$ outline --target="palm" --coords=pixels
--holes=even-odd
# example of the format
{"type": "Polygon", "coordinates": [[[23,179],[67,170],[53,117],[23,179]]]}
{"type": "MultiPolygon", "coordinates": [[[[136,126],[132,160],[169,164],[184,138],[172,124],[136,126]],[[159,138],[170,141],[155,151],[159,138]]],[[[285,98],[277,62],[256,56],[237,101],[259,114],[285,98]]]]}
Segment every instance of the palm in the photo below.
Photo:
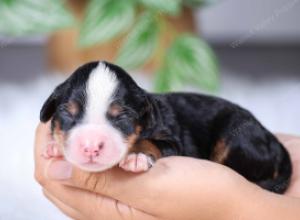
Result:
{"type": "Polygon", "coordinates": [[[286,195],[287,195],[300,198],[300,138],[292,136],[284,135],[279,135],[278,137],[285,146],[289,152],[292,160],[293,166],[293,172],[290,186],[286,193],[286,195]]]}

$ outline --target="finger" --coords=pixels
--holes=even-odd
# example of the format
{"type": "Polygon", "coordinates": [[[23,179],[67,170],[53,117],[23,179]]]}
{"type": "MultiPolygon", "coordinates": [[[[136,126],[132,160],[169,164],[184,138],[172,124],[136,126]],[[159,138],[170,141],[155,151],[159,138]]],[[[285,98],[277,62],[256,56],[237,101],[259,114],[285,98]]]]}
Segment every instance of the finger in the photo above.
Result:
{"type": "Polygon", "coordinates": [[[47,173],[48,167],[54,160],[56,165],[57,163],[59,166],[57,170],[55,166],[51,169],[55,171],[56,179],[64,179],[66,175],[67,176],[70,176],[71,169],[72,169],[71,165],[65,162],[62,158],[52,158],[48,159],[43,156],[40,156],[43,154],[44,150],[48,143],[52,141],[51,131],[50,126],[50,122],[45,123],[47,124],[41,123],[37,126],[35,138],[34,157],[35,155],[35,177],[38,182],[42,185],[44,185],[47,181],[47,173]],[[67,164],[67,166],[63,165],[67,164]]]}
{"type": "Polygon", "coordinates": [[[290,156],[293,164],[293,178],[298,178],[299,174],[299,172],[298,170],[300,166],[300,137],[298,137],[290,135],[278,135],[278,137],[282,142],[289,153],[290,156]]]}
{"type": "Polygon", "coordinates": [[[296,140],[294,139],[300,140],[300,137],[298,136],[286,134],[284,134],[280,133],[276,135],[279,140],[284,144],[289,141],[292,140],[296,140]]]}
{"type": "MultiPolygon", "coordinates": [[[[161,175],[156,171],[155,166],[149,172],[138,174],[133,174],[122,170],[118,168],[114,168],[104,172],[96,173],[91,173],[83,171],[75,167],[66,162],[57,160],[52,160],[48,166],[45,166],[45,175],[51,180],[58,180],[62,184],[78,188],[109,197],[138,208],[146,208],[153,198],[149,195],[157,196],[157,200],[160,196],[161,187],[158,183],[161,175]],[[69,178],[62,181],[63,178],[56,178],[63,176],[59,173],[61,172],[65,174],[69,172],[69,178]],[[159,190],[154,189],[159,187],[159,190]]],[[[164,169],[158,169],[160,173],[164,169]]],[[[48,182],[46,180],[41,182],[48,182]]]]}
{"type": "Polygon", "coordinates": [[[43,190],[43,192],[46,198],[52,202],[56,207],[66,215],[71,218],[77,220],[83,220],[87,219],[87,218],[83,216],[80,212],[70,207],[52,195],[47,190],[43,190]]]}
{"type": "Polygon", "coordinates": [[[298,179],[299,180],[292,181],[289,187],[285,193],[285,195],[291,196],[293,197],[300,198],[300,180],[298,179]]]}
{"type": "Polygon", "coordinates": [[[46,122],[48,123],[41,123],[37,126],[35,134],[35,156],[40,156],[42,153],[43,149],[42,147],[46,145],[48,142],[52,140],[51,135],[50,122],[46,122]]]}
{"type": "Polygon", "coordinates": [[[40,123],[37,127],[35,134],[34,154],[35,162],[35,177],[38,182],[42,183],[44,179],[44,175],[45,167],[49,165],[49,160],[48,160],[41,156],[45,147],[50,140],[51,142],[51,135],[50,122],[49,122],[45,124],[44,123],[40,123]]]}
{"type": "Polygon", "coordinates": [[[291,182],[289,187],[285,193],[287,195],[300,198],[300,175],[299,177],[300,169],[300,138],[295,136],[289,135],[281,134],[277,136],[282,142],[286,148],[289,152],[293,165],[293,169],[291,182]]]}
{"type": "Polygon", "coordinates": [[[152,216],[128,206],[116,200],[93,193],[92,193],[68,186],[61,185],[57,183],[52,183],[47,185],[47,191],[54,197],[74,210],[80,210],[83,216],[86,216],[86,219],[90,219],[92,220],[94,216],[97,216],[97,220],[100,219],[109,219],[120,220],[133,219],[155,220],[152,216]]]}
{"type": "Polygon", "coordinates": [[[298,170],[300,166],[300,138],[298,137],[287,135],[279,136],[279,137],[282,141],[282,142],[289,153],[292,161],[293,163],[293,172],[294,176],[299,176],[299,172],[298,170]]]}

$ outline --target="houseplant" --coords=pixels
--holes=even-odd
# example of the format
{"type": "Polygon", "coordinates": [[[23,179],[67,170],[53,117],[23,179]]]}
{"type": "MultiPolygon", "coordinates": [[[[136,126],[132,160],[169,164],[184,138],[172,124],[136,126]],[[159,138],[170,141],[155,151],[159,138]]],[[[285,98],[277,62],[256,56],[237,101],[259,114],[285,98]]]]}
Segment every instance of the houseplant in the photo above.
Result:
{"type": "Polygon", "coordinates": [[[12,36],[20,36],[41,33],[50,33],[54,36],[64,31],[64,40],[57,41],[50,37],[49,45],[50,57],[56,57],[61,56],[59,60],[65,65],[72,58],[69,66],[74,67],[89,60],[97,58],[113,61],[127,69],[135,69],[147,66],[151,71],[155,71],[155,91],[163,91],[176,90],[186,83],[190,83],[206,89],[215,90],[218,84],[218,68],[214,53],[202,39],[196,36],[191,9],[203,5],[208,0],[131,0],[70,0],[66,1],[58,0],[3,0],[0,4],[0,33],[12,36]],[[69,45],[72,49],[68,49],[68,43],[69,45]]]}

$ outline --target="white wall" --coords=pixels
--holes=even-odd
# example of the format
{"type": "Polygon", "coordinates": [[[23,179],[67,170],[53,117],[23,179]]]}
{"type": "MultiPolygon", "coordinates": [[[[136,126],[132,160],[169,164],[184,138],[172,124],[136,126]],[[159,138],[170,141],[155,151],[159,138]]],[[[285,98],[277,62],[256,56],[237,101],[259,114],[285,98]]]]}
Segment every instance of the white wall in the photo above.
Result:
{"type": "Polygon", "coordinates": [[[203,9],[197,14],[199,21],[199,27],[202,33],[208,40],[217,42],[242,43],[294,43],[300,43],[300,0],[219,0],[219,3],[214,4],[203,9]]]}

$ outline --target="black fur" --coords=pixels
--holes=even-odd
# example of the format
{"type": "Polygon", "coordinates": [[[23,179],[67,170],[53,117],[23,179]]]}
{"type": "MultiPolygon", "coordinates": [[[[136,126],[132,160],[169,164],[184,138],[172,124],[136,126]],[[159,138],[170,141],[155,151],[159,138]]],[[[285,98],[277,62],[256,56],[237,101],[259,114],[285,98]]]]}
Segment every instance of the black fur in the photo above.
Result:
{"type": "MultiPolygon", "coordinates": [[[[153,143],[160,149],[162,156],[179,155],[205,159],[210,159],[218,143],[222,141],[228,151],[222,163],[232,168],[251,181],[268,190],[278,193],[283,193],[289,185],[292,169],[290,158],[286,150],[278,140],[256,120],[250,112],[234,104],[222,99],[210,96],[188,93],[153,94],[142,90],[123,69],[115,65],[106,63],[107,67],[115,74],[119,81],[118,88],[114,95],[114,102],[123,107],[124,111],[116,117],[106,116],[114,127],[122,131],[125,137],[132,134],[137,124],[143,128],[139,140],[147,139],[153,143]]],[[[85,97],[85,84],[91,71],[99,64],[94,61],[81,67],[65,82],[56,88],[54,92],[45,103],[41,111],[40,119],[44,122],[53,117],[52,128],[55,121],[59,122],[62,130],[67,131],[80,121],[84,113],[85,97]],[[71,100],[75,101],[81,107],[78,115],[70,115],[63,106],[71,100]]]]}

